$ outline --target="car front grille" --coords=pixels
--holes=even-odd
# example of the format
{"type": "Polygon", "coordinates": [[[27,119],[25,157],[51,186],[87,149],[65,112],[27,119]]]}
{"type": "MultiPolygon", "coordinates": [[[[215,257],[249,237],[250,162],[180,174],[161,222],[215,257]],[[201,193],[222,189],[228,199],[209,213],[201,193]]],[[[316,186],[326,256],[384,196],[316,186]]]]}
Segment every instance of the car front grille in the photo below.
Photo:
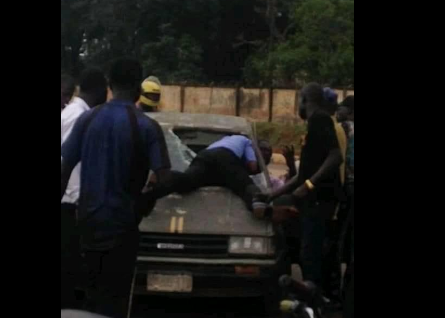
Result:
{"type": "Polygon", "coordinates": [[[202,235],[190,235],[172,234],[142,233],[141,236],[139,251],[138,256],[154,256],[163,257],[167,256],[209,258],[213,258],[228,257],[228,242],[229,238],[226,236],[202,235]]]}

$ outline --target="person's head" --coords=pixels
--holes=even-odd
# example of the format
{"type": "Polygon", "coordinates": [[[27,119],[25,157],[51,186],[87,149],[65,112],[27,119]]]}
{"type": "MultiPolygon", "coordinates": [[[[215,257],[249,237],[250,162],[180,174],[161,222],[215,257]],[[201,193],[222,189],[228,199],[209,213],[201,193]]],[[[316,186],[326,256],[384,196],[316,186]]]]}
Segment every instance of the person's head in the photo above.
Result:
{"type": "Polygon", "coordinates": [[[354,121],[354,96],[349,96],[341,103],[337,113],[337,118],[339,122],[348,121],[354,121]]]}
{"type": "Polygon", "coordinates": [[[265,140],[259,140],[258,143],[258,147],[261,153],[263,158],[266,165],[268,165],[270,164],[273,152],[269,142],[265,140]]]}
{"type": "Polygon", "coordinates": [[[81,74],[80,79],[80,89],[79,96],[85,100],[90,107],[94,107],[101,104],[105,103],[107,98],[107,90],[108,86],[106,78],[104,72],[97,68],[86,68],[81,74]]]}
{"type": "Polygon", "coordinates": [[[121,99],[126,100],[133,102],[137,102],[140,96],[141,88],[141,84],[143,76],[143,72],[141,64],[137,60],[129,58],[121,58],[113,62],[109,75],[110,87],[113,93],[113,97],[117,99],[121,99]]]}
{"type": "Polygon", "coordinates": [[[310,83],[304,87],[301,93],[300,101],[299,114],[302,119],[305,120],[309,119],[316,110],[324,107],[326,103],[325,102],[323,88],[319,84],[315,83],[310,83]]]}
{"type": "Polygon", "coordinates": [[[328,87],[323,88],[326,104],[326,109],[331,116],[332,116],[337,112],[338,108],[338,94],[332,89],[328,87]]]}
{"type": "Polygon", "coordinates": [[[146,112],[156,112],[160,102],[161,94],[161,88],[160,83],[158,79],[154,77],[150,77],[144,81],[141,85],[141,95],[139,100],[139,104],[142,110],[146,112]]]}
{"type": "Polygon", "coordinates": [[[62,109],[69,103],[73,96],[75,91],[75,83],[74,79],[70,76],[66,74],[61,74],[61,109],[62,109]]]}

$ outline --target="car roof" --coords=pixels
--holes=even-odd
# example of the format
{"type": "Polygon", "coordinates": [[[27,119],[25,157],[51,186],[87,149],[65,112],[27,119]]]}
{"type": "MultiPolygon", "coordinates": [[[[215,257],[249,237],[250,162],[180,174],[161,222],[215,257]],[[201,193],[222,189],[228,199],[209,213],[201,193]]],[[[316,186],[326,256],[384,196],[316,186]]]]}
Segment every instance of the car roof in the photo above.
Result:
{"type": "Polygon", "coordinates": [[[239,117],[223,115],[207,114],[194,114],[186,113],[164,112],[158,112],[156,113],[147,113],[148,116],[156,120],[161,125],[185,128],[196,128],[242,134],[247,135],[252,135],[252,129],[250,124],[246,119],[239,117]]]}

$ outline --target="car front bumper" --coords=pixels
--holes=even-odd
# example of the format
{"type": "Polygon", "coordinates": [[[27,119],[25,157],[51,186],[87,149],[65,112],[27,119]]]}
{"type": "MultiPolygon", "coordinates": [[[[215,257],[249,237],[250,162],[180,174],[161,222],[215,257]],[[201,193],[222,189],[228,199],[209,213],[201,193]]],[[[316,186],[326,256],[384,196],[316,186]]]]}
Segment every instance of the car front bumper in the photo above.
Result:
{"type": "Polygon", "coordinates": [[[147,257],[138,256],[137,271],[134,289],[134,294],[144,294],[171,295],[195,297],[242,297],[259,296],[264,295],[272,283],[276,283],[279,276],[284,272],[283,258],[271,259],[210,259],[186,258],[147,257]],[[173,292],[151,291],[147,290],[147,278],[149,273],[158,273],[164,275],[178,275],[185,274],[192,277],[193,285],[191,292],[173,292]],[[243,270],[249,270],[255,269],[254,273],[247,273],[243,270]]]}

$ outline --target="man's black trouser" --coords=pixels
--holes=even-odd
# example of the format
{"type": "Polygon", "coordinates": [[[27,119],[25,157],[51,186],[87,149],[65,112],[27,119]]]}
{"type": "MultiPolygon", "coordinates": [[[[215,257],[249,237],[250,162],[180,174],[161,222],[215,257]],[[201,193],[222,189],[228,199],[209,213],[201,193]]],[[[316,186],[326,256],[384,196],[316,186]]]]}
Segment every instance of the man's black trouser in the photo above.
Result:
{"type": "Polygon", "coordinates": [[[341,244],[340,242],[341,249],[340,253],[344,258],[344,259],[347,264],[347,268],[343,282],[344,292],[350,289],[350,285],[353,280],[354,251],[354,215],[355,205],[354,188],[353,184],[348,188],[349,209],[349,213],[346,221],[344,225],[341,237],[341,244]]]}
{"type": "Polygon", "coordinates": [[[354,201],[355,197],[354,192],[354,183],[350,183],[352,184],[347,184],[345,188],[347,197],[344,208],[346,213],[345,214],[345,222],[343,223],[342,230],[340,238],[340,255],[342,263],[346,263],[347,264],[351,263],[351,259],[353,247],[353,234],[352,236],[354,221],[353,222],[354,208],[354,201]]]}
{"type": "Polygon", "coordinates": [[[77,205],[62,203],[61,206],[61,309],[75,309],[76,307],[75,287],[76,279],[80,272],[80,241],[76,225],[76,215],[77,205]]]}
{"type": "Polygon", "coordinates": [[[326,236],[324,245],[323,262],[323,288],[326,297],[339,302],[340,301],[341,277],[341,268],[340,245],[340,240],[342,228],[345,222],[345,216],[340,213],[337,219],[328,219],[326,227],[326,236]]]}
{"type": "Polygon", "coordinates": [[[351,257],[351,234],[350,217],[354,202],[354,185],[353,184],[346,184],[344,188],[344,200],[341,202],[339,211],[336,220],[329,220],[327,227],[327,235],[325,245],[323,268],[323,279],[324,283],[323,288],[325,291],[327,297],[340,301],[341,291],[341,264],[344,263],[349,264],[351,257]]]}
{"type": "MultiPolygon", "coordinates": [[[[293,224],[298,224],[298,228],[293,226],[287,229],[287,239],[288,245],[294,245],[299,243],[299,247],[295,246],[289,246],[289,251],[299,251],[299,263],[302,269],[304,279],[312,282],[321,287],[323,280],[322,274],[323,254],[323,249],[326,236],[326,221],[331,217],[334,210],[335,202],[318,202],[310,198],[304,199],[297,203],[293,199],[291,195],[285,195],[275,200],[273,205],[290,205],[294,204],[300,212],[300,221],[293,224]],[[294,235],[288,231],[293,229],[301,233],[294,235]]],[[[295,261],[297,257],[290,257],[295,261]]]]}
{"type": "Polygon", "coordinates": [[[135,231],[123,235],[117,240],[114,247],[105,251],[100,251],[84,250],[85,258],[88,269],[88,284],[86,292],[87,299],[85,308],[87,311],[103,315],[112,318],[123,318],[127,316],[129,302],[132,283],[136,265],[137,252],[139,244],[139,233],[135,231]]]}
{"type": "Polygon", "coordinates": [[[353,259],[351,263],[348,267],[349,272],[350,270],[350,279],[349,283],[345,286],[346,291],[345,291],[344,312],[344,318],[354,318],[354,261],[353,259]]]}
{"type": "Polygon", "coordinates": [[[193,161],[190,166],[184,173],[174,172],[172,178],[168,183],[157,186],[153,191],[153,196],[158,199],[174,192],[185,193],[207,186],[222,186],[230,189],[237,195],[243,199],[249,209],[252,210],[252,202],[255,195],[262,192],[254,183],[250,177],[245,164],[229,150],[222,148],[213,149],[201,151],[193,161]]]}
{"type": "Polygon", "coordinates": [[[324,246],[327,230],[326,226],[329,219],[332,218],[337,202],[329,202],[303,201],[300,206],[302,230],[301,251],[301,263],[304,279],[309,280],[322,287],[323,279],[323,254],[324,246]]]}

